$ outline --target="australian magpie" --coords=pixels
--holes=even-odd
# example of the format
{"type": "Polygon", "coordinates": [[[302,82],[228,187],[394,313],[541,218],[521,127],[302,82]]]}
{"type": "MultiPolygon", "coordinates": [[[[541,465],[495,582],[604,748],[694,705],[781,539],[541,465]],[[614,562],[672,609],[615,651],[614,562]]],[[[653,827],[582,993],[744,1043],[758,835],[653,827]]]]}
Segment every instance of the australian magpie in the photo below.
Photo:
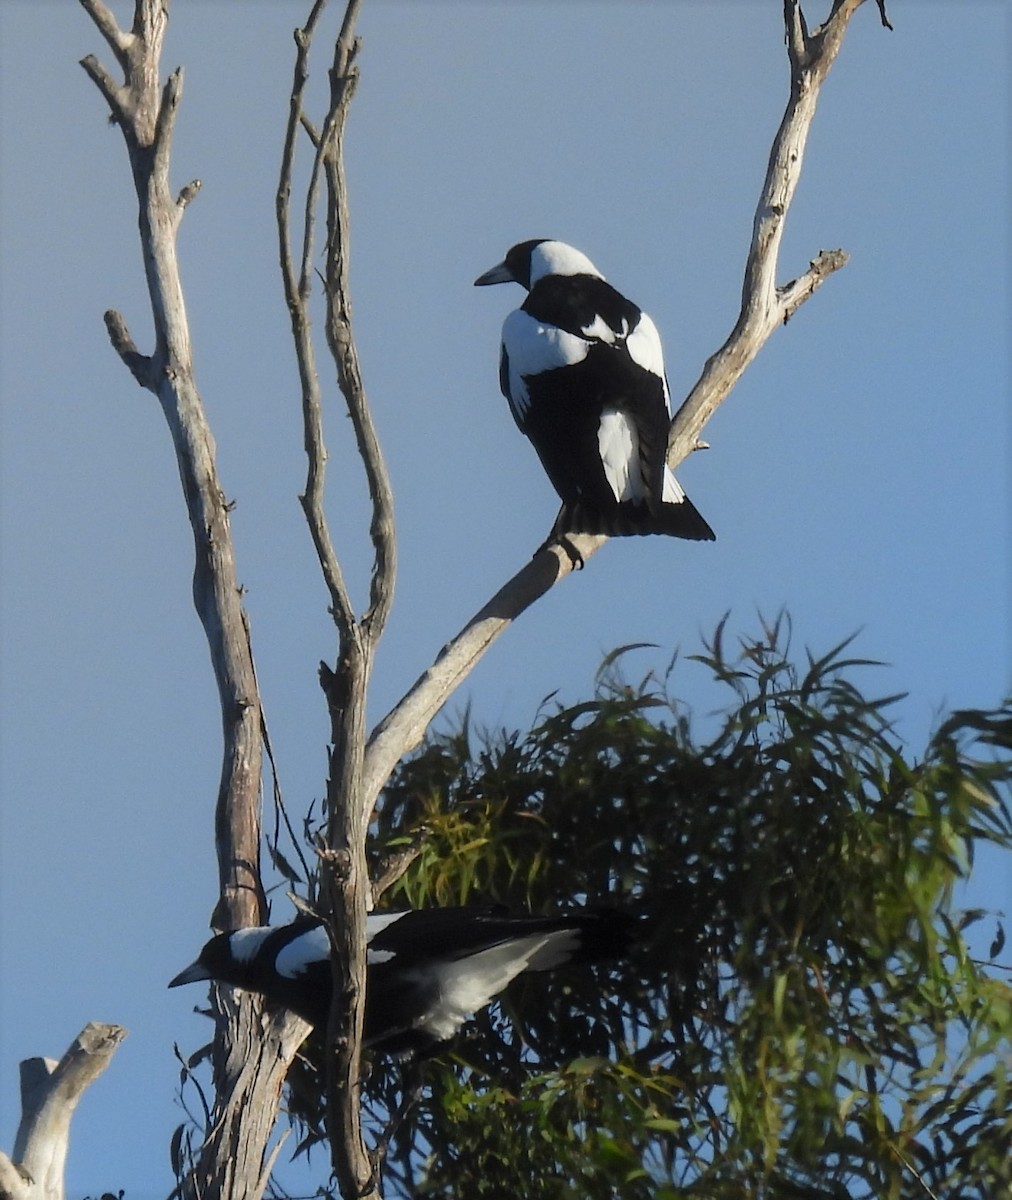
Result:
{"type": "MultiPolygon", "coordinates": [[[[514,916],[496,907],[442,908],[371,914],[367,919],[367,967],[365,1044],[400,1057],[426,1051],[453,1036],[469,1016],[486,1006],[514,978],[526,971],[546,971],[572,962],[591,961],[621,955],[631,939],[632,918],[612,911],[568,913],[550,917],[514,916]]],[[[195,962],[172,979],[170,987],[210,979],[260,993],[318,1026],[327,1022],[332,986],[327,932],[320,922],[301,917],[289,925],[247,928],[217,935],[204,946],[195,962]]]]}
{"type": "Polygon", "coordinates": [[[534,239],[512,246],[503,262],[475,279],[476,286],[516,281],[529,291],[524,303],[507,317],[503,327],[499,382],[519,429],[529,438],[563,503],[551,536],[584,532],[614,536],[662,533],[697,540],[714,540],[713,531],[691,503],[665,463],[670,416],[670,401],[659,334],[651,318],[609,284],[585,254],[558,240],[534,239]]]}

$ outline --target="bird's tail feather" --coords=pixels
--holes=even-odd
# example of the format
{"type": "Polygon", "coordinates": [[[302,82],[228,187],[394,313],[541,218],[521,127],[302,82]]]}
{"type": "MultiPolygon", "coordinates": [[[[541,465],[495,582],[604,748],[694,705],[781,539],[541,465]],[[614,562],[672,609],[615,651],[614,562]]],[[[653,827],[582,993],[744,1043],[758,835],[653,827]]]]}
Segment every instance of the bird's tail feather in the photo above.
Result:
{"type": "Polygon", "coordinates": [[[583,501],[562,505],[553,530],[553,536],[582,533],[606,535],[611,537],[662,534],[692,540],[715,540],[715,533],[686,496],[678,503],[648,503],[641,501],[625,501],[606,508],[583,501]]]}

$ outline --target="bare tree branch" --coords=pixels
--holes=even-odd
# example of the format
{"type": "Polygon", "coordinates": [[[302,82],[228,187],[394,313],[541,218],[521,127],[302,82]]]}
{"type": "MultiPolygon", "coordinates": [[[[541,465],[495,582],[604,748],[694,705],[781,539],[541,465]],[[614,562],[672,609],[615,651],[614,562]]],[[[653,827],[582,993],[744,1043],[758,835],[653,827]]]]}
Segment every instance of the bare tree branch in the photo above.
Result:
{"type": "Polygon", "coordinates": [[[707,361],[702,374],[674,418],[669,438],[668,463],[674,467],[691,452],[706,424],[778,325],[784,323],[830,274],[844,265],[848,258],[841,250],[821,253],[805,276],[779,289],[776,284],[779,251],[787,215],[802,170],[804,154],[822,83],[839,52],[849,20],[865,0],[836,0],[825,24],[809,33],[799,0],[784,0],[784,17],[791,78],[788,103],[772,146],[767,171],[754,218],[752,239],[746,262],[741,307],[737,322],[723,346],[707,361]]]}
{"type": "Polygon", "coordinates": [[[210,1124],[195,1167],[185,1180],[179,1194],[187,1200],[203,1200],[214,1195],[233,1200],[261,1200],[277,1150],[270,1147],[285,1078],[294,1057],[312,1027],[286,1009],[267,1009],[259,996],[226,988],[211,988],[223,1063],[215,1068],[215,1095],[210,1124]]]}
{"type": "Polygon", "coordinates": [[[327,1121],[334,1169],[345,1197],[363,1197],[377,1192],[376,1169],[363,1140],[358,1086],[365,997],[365,918],[371,898],[365,849],[370,807],[363,802],[361,783],[365,741],[365,705],[374,652],[391,608],[396,568],[392,492],[364,390],[351,324],[348,234],[349,219],[343,150],[346,121],[358,78],[356,23],[361,0],[348,0],[330,71],[330,104],[318,134],[303,110],[309,51],[323,4],[316,2],[304,27],[296,32],[296,62],[276,205],[282,273],[299,366],[308,468],[303,506],[328,590],[340,641],[335,669],[321,663],[320,676],[331,719],[330,769],[327,790],[327,836],[320,852],[324,904],[333,951],[334,997],[327,1037],[327,1121]],[[358,621],[330,535],[323,504],[326,455],[322,422],[322,401],[312,343],[309,310],[316,211],[321,178],[324,182],[327,232],[324,270],[326,338],[365,470],[372,507],[371,533],[374,555],[369,607],[358,621]],[[315,151],[303,211],[302,250],[298,276],[292,254],[289,207],[298,129],[306,128],[315,151]]]}
{"type": "Polygon", "coordinates": [[[307,457],[307,482],[301,501],[330,598],[331,611],[343,637],[348,635],[354,620],[354,611],[328,527],[323,504],[327,455],[323,435],[322,401],[309,311],[318,181],[323,164],[318,137],[315,142],[317,150],[306,196],[300,269],[297,274],[292,256],[289,208],[298,132],[304,120],[302,105],[305,86],[309,77],[308,59],[313,34],[327,0],[316,0],[305,26],[294,33],[297,53],[275,210],[279,234],[279,248],[283,285],[291,322],[301,386],[305,446],[307,457]]]}
{"type": "Polygon", "coordinates": [[[360,47],[354,31],[361,0],[349,0],[331,68],[331,107],[321,140],[328,195],[327,282],[327,340],[338,371],[339,384],[346,401],[367,477],[372,507],[370,533],[375,551],[369,605],[361,624],[375,645],[382,634],[393,600],[396,565],[392,488],[367,401],[351,326],[349,231],[349,215],[343,146],[348,110],[358,82],[358,69],[354,61],[360,47]]]}
{"type": "Polygon", "coordinates": [[[140,386],[152,391],[157,391],[157,379],[153,360],[139,352],[128,330],[124,319],[121,314],[114,310],[110,310],[105,313],[104,318],[110,341],[114,349],[134,376],[140,386]]]}
{"type": "Polygon", "coordinates": [[[90,55],[81,60],[80,64],[96,84],[109,105],[113,120],[122,125],[127,121],[127,107],[129,103],[129,94],[127,89],[116,82],[109,73],[94,56],[90,55]]]}
{"type": "Polygon", "coordinates": [[[849,261],[849,256],[843,251],[838,249],[831,251],[820,251],[816,258],[810,263],[809,270],[790,283],[777,288],[782,312],[782,320],[786,323],[798,309],[831,274],[840,269],[849,261]]]}
{"type": "Polygon", "coordinates": [[[128,65],[129,51],[133,43],[133,36],[120,30],[112,13],[101,0],[80,0],[82,6],[91,18],[113,52],[121,68],[125,71],[128,65]]]}
{"type": "Polygon", "coordinates": [[[81,1032],[58,1063],[46,1058],[25,1059],[20,1065],[22,1114],[13,1149],[13,1160],[0,1151],[0,1195],[6,1200],[62,1200],[64,1192],[64,1169],[69,1140],[71,1119],[83,1092],[108,1066],[116,1050],[128,1033],[122,1026],[91,1022],[81,1032]]]}
{"type": "Polygon", "coordinates": [[[130,35],[126,89],[131,97],[124,133],[139,200],[142,247],[156,334],[157,349],[151,357],[139,354],[120,315],[110,310],[105,319],[113,346],[141,384],[158,396],[173,438],[195,545],[194,600],[206,633],[219,690],[226,733],[218,821],[222,898],[219,927],[235,927],[262,919],[266,912],[259,876],[260,703],[247,639],[228,520],[228,508],[216,472],[214,443],[195,383],[174,235],[182,212],[167,187],[171,129],[181,93],[182,75],[177,70],[161,90],[157,64],[168,15],[160,0],[138,0],[135,27],[152,33],[152,42],[130,35]]]}
{"type": "Polygon", "coordinates": [[[331,98],[317,153],[322,156],[327,191],[326,298],[326,336],[366,473],[372,507],[371,533],[374,556],[369,610],[342,639],[336,673],[320,672],[331,716],[332,744],[328,790],[327,854],[323,857],[325,893],[331,918],[328,924],[333,950],[334,994],[340,1001],[332,1005],[327,1034],[327,1119],[333,1166],[346,1200],[379,1194],[377,1168],[363,1141],[359,1087],[361,1049],[364,1026],[366,915],[371,896],[365,848],[370,809],[364,802],[361,784],[366,735],[365,720],[367,692],[374,652],[392,602],[395,567],[392,493],[364,390],[351,324],[348,229],[349,219],[343,146],[348,111],[359,78],[354,60],[360,47],[354,31],[361,0],[348,1],[330,72],[331,98]]]}
{"type": "MultiPolygon", "coordinates": [[[[777,326],[790,318],[828,276],[847,262],[843,251],[821,252],[804,275],[779,289],[776,284],[779,251],[785,220],[802,168],[804,150],[822,82],[838,52],[850,18],[864,0],[836,0],[827,23],[809,35],[798,0],[784,0],[785,26],[792,75],[788,104],[772,147],[768,168],[754,219],[752,240],[746,262],[740,315],[725,344],[708,360],[700,378],[672,421],[667,462],[674,468],[698,446],[703,428],[777,326]]],[[[549,546],[519,571],[441,651],[432,665],[372,731],[366,753],[364,784],[372,804],[398,761],[421,741],[430,721],[495,640],[526,609],[573,568],[566,555],[549,546]]],[[[607,539],[587,535],[571,539],[585,563],[607,539]]]]}
{"type": "Polygon", "coordinates": [[[407,845],[384,856],[377,864],[373,872],[373,880],[371,890],[372,905],[375,906],[382,894],[400,879],[422,852],[429,839],[430,830],[423,828],[414,833],[407,845]]]}
{"type": "MultiPolygon", "coordinates": [[[[363,785],[371,808],[394,767],[403,755],[419,744],[431,720],[492,644],[517,617],[574,568],[571,558],[557,545],[544,548],[495,594],[492,598],[439,653],[435,660],[394,708],[374,727],[367,746],[363,785]]],[[[585,560],[607,541],[604,537],[582,535],[568,538],[585,560]]]]}

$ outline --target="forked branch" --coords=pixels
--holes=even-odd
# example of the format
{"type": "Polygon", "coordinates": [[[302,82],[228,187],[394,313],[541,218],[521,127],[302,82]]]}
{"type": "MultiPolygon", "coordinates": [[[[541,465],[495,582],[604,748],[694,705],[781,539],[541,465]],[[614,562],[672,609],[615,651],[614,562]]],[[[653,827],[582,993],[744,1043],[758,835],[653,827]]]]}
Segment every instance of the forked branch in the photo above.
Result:
{"type": "Polygon", "coordinates": [[[396,566],[392,492],[365,393],[352,329],[349,272],[349,213],[344,161],[344,138],[349,109],[358,80],[356,22],[361,0],[349,0],[333,54],[328,111],[318,129],[302,108],[311,46],[323,5],[316,2],[304,27],[296,32],[296,64],[276,204],[282,274],[299,367],[307,460],[307,482],[302,502],[329,594],[339,638],[336,666],[320,666],[331,723],[326,836],[320,849],[323,902],[333,949],[334,996],[327,1036],[327,1119],[333,1167],[346,1198],[377,1194],[376,1171],[362,1136],[359,1079],[365,993],[365,918],[371,899],[365,847],[370,807],[363,799],[362,772],[366,735],[365,706],[374,653],[392,604],[396,566]],[[315,363],[309,310],[317,207],[322,202],[327,219],[323,274],[326,340],[364,469],[372,508],[373,565],[368,607],[358,618],[334,548],[324,507],[325,449],[322,396],[315,363]],[[290,226],[290,197],[299,132],[306,131],[314,152],[304,206],[300,266],[296,268],[290,226]]]}
{"type": "Polygon", "coordinates": [[[358,451],[365,469],[372,508],[370,531],[374,552],[369,606],[361,621],[362,629],[374,646],[382,634],[393,602],[396,560],[392,489],[365,392],[351,323],[349,211],[343,148],[347,114],[360,76],[355,61],[360,46],[354,30],[361,0],[349,0],[330,71],[331,105],[321,140],[327,187],[327,341],[338,372],[339,385],[344,396],[355,433],[358,451]]]}
{"type": "MultiPolygon", "coordinates": [[[[864,0],[835,0],[826,22],[810,32],[799,0],[784,0],[784,21],[790,71],[790,92],[787,106],[772,146],[768,166],[753,223],[753,232],[745,267],[741,307],[737,321],[725,343],[705,364],[702,374],[674,418],[669,439],[668,464],[675,466],[695,448],[702,430],[777,326],[787,321],[824,281],[848,261],[843,250],[821,251],[804,275],[780,287],[776,282],[780,247],[787,216],[802,170],[806,146],[822,84],[840,50],[849,21],[864,0]]],[[[877,1],[885,25],[884,0],[877,1]]]]}

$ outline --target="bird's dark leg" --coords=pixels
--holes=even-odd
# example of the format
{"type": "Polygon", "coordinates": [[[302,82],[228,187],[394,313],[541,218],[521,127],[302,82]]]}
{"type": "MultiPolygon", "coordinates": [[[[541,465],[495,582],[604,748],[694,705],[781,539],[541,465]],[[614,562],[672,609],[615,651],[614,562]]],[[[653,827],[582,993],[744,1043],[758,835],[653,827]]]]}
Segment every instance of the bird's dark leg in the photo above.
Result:
{"type": "Polygon", "coordinates": [[[579,570],[583,570],[585,563],[583,556],[564,534],[552,540],[564,550],[574,569],[579,570]]]}
{"type": "Polygon", "coordinates": [[[563,504],[547,538],[536,550],[532,558],[554,545],[558,545],[567,555],[574,569],[583,570],[585,563],[583,557],[573,544],[567,538],[563,520],[568,516],[567,506],[563,504]]]}

